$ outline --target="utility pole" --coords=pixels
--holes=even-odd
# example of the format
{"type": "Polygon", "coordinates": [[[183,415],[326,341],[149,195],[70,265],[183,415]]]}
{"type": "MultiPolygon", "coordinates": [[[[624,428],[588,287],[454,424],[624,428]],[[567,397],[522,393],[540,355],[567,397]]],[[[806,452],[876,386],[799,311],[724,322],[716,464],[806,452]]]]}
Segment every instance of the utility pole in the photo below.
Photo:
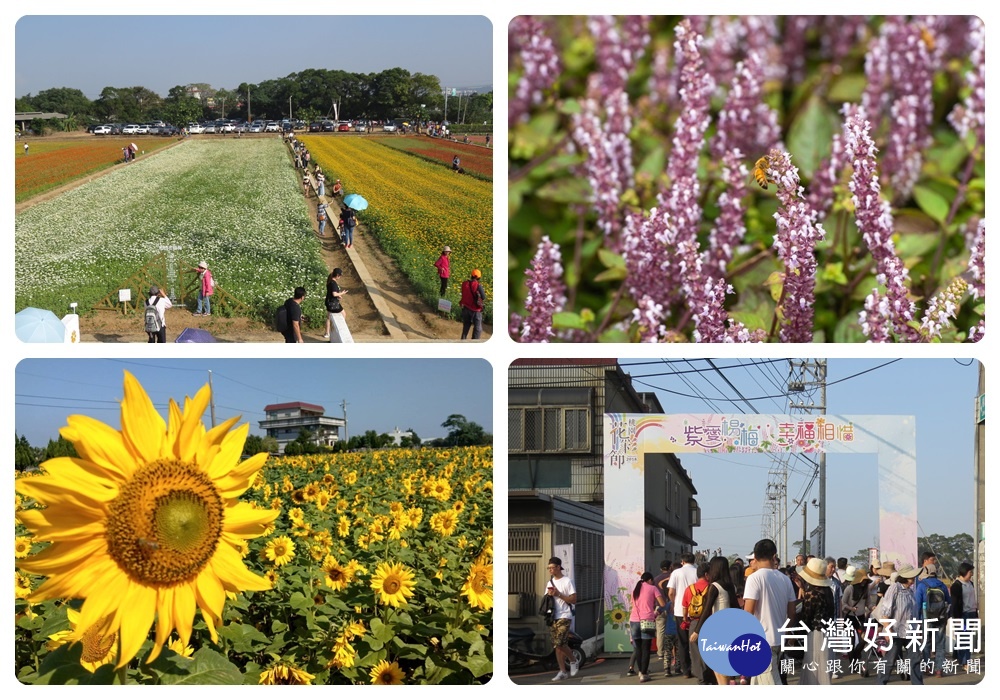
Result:
{"type": "Polygon", "coordinates": [[[348,435],[347,408],[348,404],[345,399],[342,399],[341,405],[343,413],[344,425],[344,429],[345,437],[344,435],[345,445],[349,438],[348,435]]]}
{"type": "Polygon", "coordinates": [[[208,372],[209,377],[210,399],[210,407],[211,425],[213,428],[216,426],[215,405],[215,396],[213,387],[212,376],[212,372],[210,369],[208,372]]]}
{"type": "MultiPolygon", "coordinates": [[[[798,403],[790,399],[790,410],[816,415],[824,415],[827,410],[827,397],[826,393],[827,377],[827,359],[813,359],[811,360],[789,360],[788,393],[809,394],[807,399],[800,396],[798,403]],[[819,403],[814,402],[814,394],[819,391],[819,403]]],[[[821,451],[818,458],[817,471],[819,482],[819,512],[817,530],[817,541],[816,556],[826,557],[826,539],[825,535],[826,517],[826,453],[821,451]]]]}

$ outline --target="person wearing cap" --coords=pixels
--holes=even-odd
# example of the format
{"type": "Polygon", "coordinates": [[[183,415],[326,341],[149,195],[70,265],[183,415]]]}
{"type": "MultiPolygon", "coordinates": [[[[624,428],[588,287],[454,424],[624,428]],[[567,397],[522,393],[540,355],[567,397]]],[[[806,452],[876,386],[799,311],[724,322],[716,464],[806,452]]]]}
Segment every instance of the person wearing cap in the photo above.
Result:
{"type": "Polygon", "coordinates": [[[795,626],[796,610],[796,594],[794,586],[788,576],[774,568],[774,563],[777,556],[777,547],[772,539],[761,539],[754,546],[754,559],[757,567],[755,572],[747,578],[744,593],[744,610],[752,614],[760,621],[765,633],[765,638],[771,650],[771,662],[765,672],[751,678],[751,685],[780,685],[781,626],[791,627],[795,626]]]}
{"type": "Polygon", "coordinates": [[[166,326],[165,311],[172,307],[172,302],[162,290],[156,285],[151,285],[147,301],[147,305],[154,306],[160,325],[160,330],[155,332],[147,332],[148,339],[147,343],[166,343],[166,326]]]}
{"type": "Polygon", "coordinates": [[[951,604],[950,589],[938,578],[937,564],[926,562],[914,587],[917,609],[921,611],[921,619],[925,620],[925,628],[928,638],[923,646],[922,655],[923,662],[928,662],[932,653],[934,654],[934,662],[931,668],[935,677],[942,677],[944,668],[946,639],[946,630],[951,604]],[[930,594],[931,589],[938,589],[942,594],[930,594]],[[944,608],[939,608],[943,597],[944,608]]]}
{"type": "Polygon", "coordinates": [[[460,304],[463,328],[461,339],[466,340],[471,326],[473,330],[472,339],[481,339],[482,329],[483,311],[485,304],[485,295],[481,281],[481,271],[474,268],[470,274],[470,278],[462,283],[460,304]]]}
{"type": "Polygon", "coordinates": [[[450,276],[450,247],[446,245],[443,249],[441,254],[437,261],[434,263],[434,267],[437,269],[440,281],[440,287],[439,296],[443,298],[445,296],[450,276]]]}
{"type": "Polygon", "coordinates": [[[885,663],[877,675],[877,683],[885,686],[896,672],[896,660],[901,659],[909,662],[910,684],[923,685],[923,673],[921,667],[921,651],[918,645],[909,644],[906,635],[907,626],[910,621],[920,622],[920,610],[916,602],[914,584],[921,571],[918,567],[907,565],[897,572],[896,584],[893,590],[889,591],[883,604],[884,614],[881,618],[891,622],[884,633],[893,637],[892,642],[883,659],[885,663]]]}
{"type": "Polygon", "coordinates": [[[831,675],[827,668],[830,651],[824,643],[824,630],[828,628],[826,622],[835,618],[836,611],[833,590],[828,572],[828,562],[818,556],[808,560],[804,566],[795,568],[801,583],[802,601],[801,622],[810,630],[807,637],[799,685],[830,685],[831,675]]]}
{"type": "Polygon", "coordinates": [[[203,259],[197,266],[196,271],[199,276],[199,284],[198,299],[196,309],[193,315],[198,316],[202,315],[211,316],[211,297],[214,293],[214,280],[211,272],[203,259]]]}
{"type": "Polygon", "coordinates": [[[553,680],[559,681],[577,674],[579,667],[567,642],[574,612],[574,606],[577,600],[576,591],[572,579],[564,574],[561,559],[557,557],[552,557],[548,560],[547,570],[550,577],[546,593],[554,598],[555,604],[553,620],[550,632],[558,665],[560,670],[553,680]]]}

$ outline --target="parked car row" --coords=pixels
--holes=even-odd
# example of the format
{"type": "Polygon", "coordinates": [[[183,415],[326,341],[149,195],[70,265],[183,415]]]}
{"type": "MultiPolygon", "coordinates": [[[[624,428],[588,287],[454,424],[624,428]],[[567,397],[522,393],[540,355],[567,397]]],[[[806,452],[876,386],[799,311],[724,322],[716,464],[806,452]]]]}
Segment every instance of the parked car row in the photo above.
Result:
{"type": "Polygon", "coordinates": [[[96,135],[159,135],[168,136],[180,134],[180,130],[174,126],[160,122],[153,124],[112,124],[94,125],[87,130],[96,135]]]}

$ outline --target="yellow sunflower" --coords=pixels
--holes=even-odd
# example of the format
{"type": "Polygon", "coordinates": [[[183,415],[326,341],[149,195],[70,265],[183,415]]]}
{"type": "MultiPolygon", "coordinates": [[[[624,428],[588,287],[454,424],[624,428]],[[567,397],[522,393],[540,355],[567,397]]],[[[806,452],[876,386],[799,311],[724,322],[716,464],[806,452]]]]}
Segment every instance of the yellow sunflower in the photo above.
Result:
{"type": "MultiPolygon", "coordinates": [[[[49,636],[48,648],[51,650],[63,645],[78,642],[82,643],[81,665],[93,674],[100,667],[107,664],[114,663],[117,651],[116,645],[117,639],[117,634],[113,632],[109,634],[103,631],[104,625],[100,623],[82,632],[79,626],[80,612],[67,606],[67,616],[71,629],[58,632],[49,636]]],[[[106,617],[102,622],[108,622],[106,617]]]]}
{"type": "Polygon", "coordinates": [[[493,568],[489,565],[482,565],[477,563],[472,565],[470,572],[461,590],[461,594],[465,596],[472,607],[490,611],[493,606],[493,568]]]}
{"type": "Polygon", "coordinates": [[[296,668],[283,664],[278,664],[260,673],[259,685],[310,685],[315,676],[296,668]]]}
{"type": "Polygon", "coordinates": [[[30,553],[32,545],[32,537],[16,537],[15,540],[14,554],[16,559],[22,559],[28,556],[30,553]]]}
{"type": "Polygon", "coordinates": [[[350,519],[342,515],[338,521],[337,528],[338,536],[342,538],[346,537],[350,534],[351,528],[351,523],[350,519]]]}
{"type": "Polygon", "coordinates": [[[28,576],[18,571],[15,571],[15,599],[27,599],[32,591],[31,581],[28,576]]]}
{"type": "Polygon", "coordinates": [[[332,555],[328,555],[323,559],[322,568],[325,574],[325,581],[326,585],[335,591],[343,590],[351,581],[353,577],[353,571],[347,567],[340,565],[332,555]]]}
{"type": "Polygon", "coordinates": [[[384,659],[370,671],[370,676],[372,684],[377,685],[402,685],[406,675],[396,662],[390,663],[384,659]]]}
{"type": "Polygon", "coordinates": [[[618,625],[624,624],[627,618],[626,612],[622,609],[618,608],[613,608],[610,613],[610,617],[613,624],[618,625]]]}
{"type": "Polygon", "coordinates": [[[458,523],[458,514],[453,510],[450,509],[433,514],[429,520],[430,528],[445,538],[453,534],[458,523]]]}
{"type": "Polygon", "coordinates": [[[269,582],[247,570],[233,544],[239,540],[258,537],[278,513],[237,501],[268,457],[265,452],[239,462],[249,425],[234,429],[237,416],[208,431],[200,420],[211,398],[207,385],[180,407],[171,399],[168,422],[163,421],[137,379],[125,372],[120,431],[85,416],[71,415],[60,434],[72,443],[79,458],[59,457],[44,462],[41,476],[16,481],[16,491],[47,506],[19,514],[37,540],[52,542],[45,550],[22,561],[22,570],[49,577],[28,599],[32,603],[55,598],[84,600],[79,626],[88,631],[106,619],[102,634],[119,634],[121,650],[117,665],[124,666],[138,653],[156,619],[155,639],[148,661],[154,660],[175,628],[185,645],[191,637],[195,608],[199,607],[214,642],[227,592],[269,589],[269,582]]]}
{"type": "Polygon", "coordinates": [[[195,650],[189,645],[185,645],[180,639],[174,639],[168,643],[167,647],[176,653],[187,658],[191,658],[195,650]]]}
{"type": "Polygon", "coordinates": [[[295,545],[293,541],[286,536],[279,536],[268,542],[263,551],[264,556],[276,566],[282,566],[292,561],[295,553],[295,545]]]}
{"type": "Polygon", "coordinates": [[[376,571],[371,580],[371,588],[376,591],[382,603],[396,607],[401,607],[407,604],[407,598],[413,596],[415,579],[413,572],[401,563],[381,563],[377,566],[376,571]]]}

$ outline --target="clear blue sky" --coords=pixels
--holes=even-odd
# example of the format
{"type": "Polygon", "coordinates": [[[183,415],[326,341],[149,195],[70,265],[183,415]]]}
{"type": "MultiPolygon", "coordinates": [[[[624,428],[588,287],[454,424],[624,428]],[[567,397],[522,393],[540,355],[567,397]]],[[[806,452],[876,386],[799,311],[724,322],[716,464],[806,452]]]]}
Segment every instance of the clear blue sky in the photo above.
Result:
{"type": "MultiPolygon", "coordinates": [[[[964,359],[901,360],[850,379],[845,378],[885,364],[887,359],[829,359],[828,364],[828,414],[916,415],[917,437],[918,534],[974,534],[973,412],[978,383],[978,363],[964,359]]],[[[712,359],[752,406],[747,405],[705,359],[649,361],[620,359],[638,391],[656,391],[666,413],[789,413],[786,401],[781,397],[788,374],[787,360],[712,359]]],[[[702,512],[702,526],[694,531],[700,549],[722,547],[725,554],[748,554],[759,536],[771,458],[746,456],[682,455],[682,465],[691,473],[702,512]]],[[[852,557],[860,549],[875,545],[878,534],[878,506],[875,456],[829,455],[827,461],[827,555],[852,557]]],[[[804,461],[793,462],[788,489],[791,498],[800,499],[812,470],[804,461]]],[[[800,509],[789,519],[790,541],[801,540],[802,518],[800,509]]],[[[817,524],[817,509],[809,507],[808,528],[811,532],[817,524]]],[[[813,486],[807,500],[818,498],[818,486],[813,486]]]]}
{"type": "Polygon", "coordinates": [[[359,434],[370,429],[382,434],[412,428],[423,439],[445,436],[448,430],[440,426],[451,414],[461,414],[492,432],[492,369],[484,359],[421,360],[283,359],[153,360],[149,359],[25,359],[16,366],[15,432],[26,436],[32,445],[43,446],[58,435],[67,415],[81,413],[118,428],[124,371],[129,371],[141,382],[162,416],[166,416],[169,398],[182,402],[185,395],[192,396],[208,381],[208,370],[212,370],[217,422],[242,413],[242,423],[250,422],[250,434],[264,435],[258,426],[265,405],[298,400],[323,406],[327,415],[342,417],[341,400],[347,401],[349,435],[359,434]]]}
{"type": "MultiPolygon", "coordinates": [[[[89,99],[96,99],[104,87],[143,86],[165,97],[171,87],[199,82],[233,90],[242,82],[257,83],[309,68],[341,69],[348,72],[375,73],[395,67],[439,77],[443,88],[492,85],[493,46],[491,21],[481,16],[110,16],[28,16],[20,18],[15,27],[15,98],[55,87],[79,88],[89,99]]],[[[326,3],[303,3],[294,10],[325,9],[326,3]]],[[[210,9],[238,8],[238,4],[225,3],[205,6],[210,9]]]]}

